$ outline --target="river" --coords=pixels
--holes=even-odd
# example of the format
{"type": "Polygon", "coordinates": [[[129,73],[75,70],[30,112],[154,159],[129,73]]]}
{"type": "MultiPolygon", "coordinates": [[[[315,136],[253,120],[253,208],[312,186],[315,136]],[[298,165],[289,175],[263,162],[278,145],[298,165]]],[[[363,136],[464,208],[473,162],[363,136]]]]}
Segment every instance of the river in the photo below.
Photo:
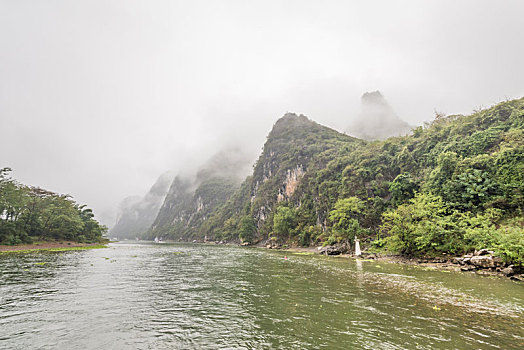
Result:
{"type": "Polygon", "coordinates": [[[0,254],[0,349],[319,349],[524,349],[524,284],[500,278],[481,276],[470,273],[445,272],[410,266],[243,247],[188,244],[115,243],[104,249],[55,253],[0,254]]]}

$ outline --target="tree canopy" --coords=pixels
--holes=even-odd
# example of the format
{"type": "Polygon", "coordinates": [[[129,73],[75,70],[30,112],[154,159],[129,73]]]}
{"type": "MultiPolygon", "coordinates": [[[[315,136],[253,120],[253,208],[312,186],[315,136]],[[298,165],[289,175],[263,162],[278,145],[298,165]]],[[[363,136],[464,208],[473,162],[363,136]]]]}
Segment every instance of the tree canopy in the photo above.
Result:
{"type": "Polygon", "coordinates": [[[41,188],[22,185],[10,177],[11,168],[2,168],[0,172],[0,244],[11,244],[30,243],[34,240],[68,240],[82,242],[97,242],[106,230],[105,226],[99,224],[94,218],[92,210],[76,203],[69,195],[61,195],[41,188]]]}

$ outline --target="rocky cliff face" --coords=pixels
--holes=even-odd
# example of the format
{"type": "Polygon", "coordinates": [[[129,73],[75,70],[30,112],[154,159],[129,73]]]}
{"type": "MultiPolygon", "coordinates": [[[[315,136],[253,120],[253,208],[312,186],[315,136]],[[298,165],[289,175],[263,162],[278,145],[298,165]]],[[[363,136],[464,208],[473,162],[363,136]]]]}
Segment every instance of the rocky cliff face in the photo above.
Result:
{"type": "Polygon", "coordinates": [[[168,190],[170,184],[173,179],[173,174],[169,172],[162,174],[144,197],[136,196],[126,198],[121,202],[116,224],[110,231],[110,236],[121,238],[134,238],[147,230],[153,222],[162,204],[168,190]]]}
{"type": "Polygon", "coordinates": [[[286,173],[286,177],[283,183],[281,188],[279,188],[279,192],[277,198],[278,202],[289,199],[293,194],[297,188],[300,180],[304,174],[304,169],[303,165],[297,165],[294,169],[289,169],[286,173]]]}
{"type": "Polygon", "coordinates": [[[365,93],[362,97],[361,102],[361,112],[347,129],[348,134],[367,140],[383,140],[389,137],[396,136],[406,135],[410,133],[412,128],[409,124],[401,120],[396,114],[384,97],[379,91],[365,93]]]}
{"type": "Polygon", "coordinates": [[[218,153],[210,159],[193,175],[177,176],[174,180],[156,217],[149,230],[144,236],[146,238],[161,237],[178,240],[190,240],[204,237],[199,233],[199,228],[220,205],[224,204],[239,187],[241,179],[250,163],[249,158],[237,149],[228,149],[218,153]]]}
{"type": "MultiPolygon", "coordinates": [[[[312,199],[311,191],[312,187],[307,186],[308,177],[316,177],[318,170],[326,166],[332,155],[342,151],[341,145],[361,144],[363,142],[316,123],[304,116],[288,113],[278,120],[269,134],[261,154],[253,170],[253,175],[246,179],[239,192],[222,207],[217,212],[210,221],[214,224],[203,228],[209,237],[217,237],[227,239],[238,239],[239,220],[247,218],[255,224],[254,241],[265,239],[272,230],[273,220],[275,209],[280,203],[292,203],[297,206],[318,204],[320,201],[312,199]]],[[[310,220],[312,225],[325,222],[326,213],[319,209],[319,215],[310,220]]]]}
{"type": "MultiPolygon", "coordinates": [[[[464,256],[465,269],[480,267],[501,268],[493,255],[520,264],[524,259],[516,242],[522,235],[523,189],[523,153],[524,99],[505,102],[469,116],[451,116],[437,119],[430,124],[415,129],[412,135],[373,142],[357,139],[320,125],[301,115],[287,113],[274,124],[251,174],[241,183],[236,171],[243,163],[227,152],[217,155],[192,176],[176,176],[148,235],[186,241],[223,240],[246,243],[264,242],[271,247],[283,244],[334,244],[345,251],[357,235],[368,247],[372,244],[379,248],[394,242],[389,248],[413,254],[455,253],[475,249],[489,248],[493,256],[464,256]],[[419,246],[422,221],[439,228],[443,225],[451,229],[425,233],[423,250],[419,246]],[[484,241],[487,226],[498,240],[497,244],[484,241]],[[383,240],[385,234],[397,240],[383,240]],[[412,234],[404,235],[405,230],[411,230],[412,234]],[[495,251],[506,244],[505,250],[495,251]]],[[[382,111],[388,109],[379,93],[371,93],[364,98],[382,111]]],[[[508,274],[517,273],[508,267],[508,274]]],[[[325,250],[328,255],[337,252],[325,250]]]]}
{"type": "Polygon", "coordinates": [[[191,191],[192,183],[191,179],[186,178],[179,175],[175,177],[171,185],[163,203],[151,226],[153,233],[162,235],[163,234],[162,230],[168,227],[175,225],[184,220],[185,212],[190,209],[190,203],[193,197],[191,191]]]}

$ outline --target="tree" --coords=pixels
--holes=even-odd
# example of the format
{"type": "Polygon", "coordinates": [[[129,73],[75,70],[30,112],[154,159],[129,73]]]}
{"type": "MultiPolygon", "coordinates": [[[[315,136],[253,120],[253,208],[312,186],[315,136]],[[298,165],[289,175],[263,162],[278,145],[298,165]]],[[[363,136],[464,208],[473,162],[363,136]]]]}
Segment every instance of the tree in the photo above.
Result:
{"type": "Polygon", "coordinates": [[[444,203],[441,197],[435,195],[419,193],[407,203],[383,214],[383,223],[381,229],[396,239],[393,240],[399,243],[399,248],[401,253],[409,255],[423,255],[429,253],[436,253],[445,252],[456,253],[464,249],[463,240],[463,231],[459,224],[460,220],[462,216],[459,212],[450,210],[444,203]]]}
{"type": "Polygon", "coordinates": [[[406,174],[402,173],[397,176],[391,183],[389,187],[389,191],[391,192],[393,202],[396,204],[400,204],[412,198],[413,198],[415,192],[418,188],[417,184],[412,178],[410,174],[406,174]]]}
{"type": "Polygon", "coordinates": [[[295,224],[295,215],[294,210],[288,207],[284,206],[278,206],[273,218],[273,233],[281,237],[288,237],[294,233],[293,228],[294,230],[295,224]]]}
{"type": "Polygon", "coordinates": [[[250,216],[243,216],[239,224],[239,239],[243,242],[252,243],[254,234],[256,230],[253,220],[250,216]]]}
{"type": "Polygon", "coordinates": [[[329,219],[332,223],[332,235],[330,236],[329,243],[339,242],[343,240],[347,240],[351,241],[362,231],[359,223],[359,219],[365,207],[363,202],[358,197],[350,197],[343,199],[339,199],[336,203],[334,207],[329,213],[329,219]]]}
{"type": "Polygon", "coordinates": [[[430,174],[428,183],[429,189],[438,194],[442,194],[443,190],[446,186],[447,182],[451,180],[457,166],[459,162],[459,156],[454,152],[444,152],[439,155],[437,159],[437,166],[430,174]]]}
{"type": "Polygon", "coordinates": [[[2,168],[0,172],[0,242],[6,244],[30,243],[33,237],[48,240],[52,239],[94,242],[98,240],[107,229],[95,220],[92,211],[84,206],[80,206],[68,195],[62,195],[36,187],[29,187],[19,184],[9,177],[10,168],[2,168]]]}

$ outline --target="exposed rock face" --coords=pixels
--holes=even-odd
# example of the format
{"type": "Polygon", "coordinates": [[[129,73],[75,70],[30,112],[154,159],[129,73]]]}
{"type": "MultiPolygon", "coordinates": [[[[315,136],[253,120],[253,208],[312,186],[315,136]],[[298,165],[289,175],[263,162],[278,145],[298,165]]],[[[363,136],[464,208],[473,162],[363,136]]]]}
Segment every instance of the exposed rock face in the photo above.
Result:
{"type": "Polygon", "coordinates": [[[288,169],[286,173],[286,178],[284,181],[283,185],[279,190],[278,198],[277,199],[279,202],[286,199],[289,199],[296,189],[298,185],[300,179],[304,174],[304,169],[302,165],[298,165],[292,169],[288,169]]]}
{"type": "Polygon", "coordinates": [[[190,191],[192,184],[191,180],[180,176],[176,176],[172,183],[166,196],[165,200],[156,217],[152,225],[152,229],[154,230],[171,225],[175,224],[183,220],[183,215],[180,215],[184,210],[187,204],[192,198],[192,194],[190,191]]]}
{"type": "Polygon", "coordinates": [[[484,255],[482,256],[475,256],[471,257],[470,262],[473,265],[484,268],[490,268],[495,267],[495,263],[492,256],[488,255],[484,255]]]}
{"type": "Polygon", "coordinates": [[[374,92],[368,92],[363,95],[361,101],[361,111],[358,116],[347,129],[348,134],[367,140],[382,140],[389,137],[409,134],[412,128],[409,124],[401,120],[396,114],[383,96],[378,90],[374,92]]]}
{"type": "Polygon", "coordinates": [[[110,232],[110,236],[122,238],[134,238],[145,232],[151,226],[168,191],[169,185],[173,180],[174,175],[170,172],[166,172],[160,176],[147,194],[143,197],[136,196],[127,198],[122,201],[120,205],[117,221],[115,225],[110,232]]]}
{"type": "Polygon", "coordinates": [[[318,251],[320,254],[327,255],[337,255],[351,253],[351,248],[350,246],[347,242],[343,243],[345,242],[334,245],[332,245],[323,247],[319,247],[318,251]]]}
{"type": "Polygon", "coordinates": [[[250,159],[237,149],[229,149],[218,153],[211,158],[194,175],[178,176],[174,179],[162,205],[146,237],[151,238],[156,236],[188,241],[195,238],[204,239],[204,235],[200,238],[198,229],[209,217],[218,206],[226,202],[233,193],[238,189],[242,177],[249,168],[250,159]]]}
{"type": "Polygon", "coordinates": [[[505,275],[509,277],[514,275],[516,272],[513,267],[513,265],[511,265],[501,270],[501,272],[505,275]]]}
{"type": "MultiPolygon", "coordinates": [[[[317,155],[325,151],[336,149],[335,142],[343,142],[347,145],[360,141],[314,122],[302,115],[287,113],[277,121],[269,134],[263,150],[254,168],[252,176],[246,180],[246,187],[250,189],[249,201],[254,222],[257,228],[258,238],[262,240],[271,229],[272,213],[280,201],[296,201],[298,207],[303,192],[299,190],[311,167],[318,172],[318,168],[326,165],[319,161],[317,155]]],[[[318,211],[317,223],[320,227],[325,222],[327,214],[323,211],[318,211]]]]}
{"type": "Polygon", "coordinates": [[[482,249],[478,251],[473,252],[475,256],[480,256],[491,255],[491,257],[494,253],[494,252],[487,249],[482,249]]]}

